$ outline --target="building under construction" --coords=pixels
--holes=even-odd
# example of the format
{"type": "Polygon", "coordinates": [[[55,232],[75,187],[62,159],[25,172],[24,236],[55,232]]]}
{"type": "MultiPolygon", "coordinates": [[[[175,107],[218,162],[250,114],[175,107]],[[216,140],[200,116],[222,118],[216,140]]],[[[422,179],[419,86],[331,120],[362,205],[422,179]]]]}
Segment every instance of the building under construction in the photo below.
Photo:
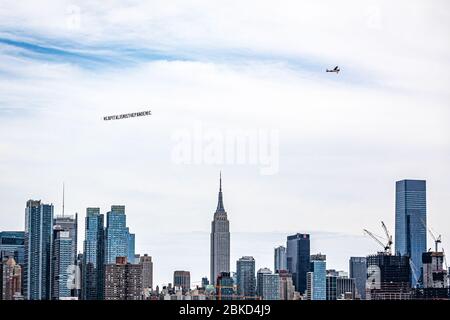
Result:
{"type": "Polygon", "coordinates": [[[366,257],[367,265],[367,270],[368,276],[366,286],[366,298],[370,300],[408,300],[412,298],[410,260],[408,256],[386,254],[386,252],[380,252],[375,255],[370,255],[366,257]]]}
{"type": "Polygon", "coordinates": [[[445,265],[446,265],[445,254],[436,250],[435,252],[430,251],[422,254],[423,272],[423,287],[416,290],[416,298],[421,299],[449,299],[448,271],[445,265]]]}

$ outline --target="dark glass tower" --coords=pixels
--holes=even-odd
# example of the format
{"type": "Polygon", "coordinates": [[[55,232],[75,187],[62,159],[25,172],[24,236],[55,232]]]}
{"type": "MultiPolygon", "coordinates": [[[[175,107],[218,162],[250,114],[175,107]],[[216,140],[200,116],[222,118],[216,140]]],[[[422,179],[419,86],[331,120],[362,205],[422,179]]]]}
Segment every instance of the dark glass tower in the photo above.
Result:
{"type": "Polygon", "coordinates": [[[220,181],[218,203],[211,226],[211,238],[210,277],[211,283],[215,283],[218,276],[223,272],[230,273],[230,241],[229,222],[227,218],[227,214],[224,208],[222,192],[221,175],[220,176],[220,181]]]}
{"type": "Polygon", "coordinates": [[[302,294],[304,294],[306,289],[306,284],[307,274],[310,270],[310,234],[298,234],[287,236],[287,267],[288,271],[292,274],[294,285],[296,290],[302,294]]]}
{"type": "Polygon", "coordinates": [[[396,252],[402,255],[407,255],[411,258],[412,266],[412,286],[416,285],[421,275],[422,253],[426,251],[426,181],[422,180],[404,180],[396,182],[396,205],[395,228],[395,248],[396,252]]]}
{"type": "Polygon", "coordinates": [[[236,281],[237,289],[237,293],[239,297],[245,300],[250,299],[255,299],[256,291],[255,265],[255,258],[248,256],[244,256],[237,261],[236,270],[237,276],[236,281]]]}
{"type": "Polygon", "coordinates": [[[87,208],[87,213],[85,221],[85,235],[83,261],[83,275],[82,296],[84,300],[99,300],[103,299],[104,264],[104,215],[100,213],[100,208],[87,208]]]}
{"type": "Polygon", "coordinates": [[[350,277],[354,279],[356,288],[362,300],[365,300],[366,296],[366,288],[367,272],[366,257],[351,257],[349,261],[349,265],[350,277]]]}
{"type": "Polygon", "coordinates": [[[52,204],[42,204],[41,201],[29,200],[27,203],[25,213],[25,250],[24,285],[24,295],[27,300],[49,300],[51,295],[51,262],[53,227],[53,215],[54,209],[52,204]]]}

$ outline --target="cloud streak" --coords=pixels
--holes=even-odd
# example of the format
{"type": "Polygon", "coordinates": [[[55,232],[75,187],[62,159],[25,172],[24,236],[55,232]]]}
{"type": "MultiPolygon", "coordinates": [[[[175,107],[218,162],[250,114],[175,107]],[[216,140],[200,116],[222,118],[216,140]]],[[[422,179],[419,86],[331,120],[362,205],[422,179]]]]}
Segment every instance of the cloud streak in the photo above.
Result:
{"type": "MultiPolygon", "coordinates": [[[[368,5],[358,1],[307,3],[295,1],[229,1],[226,6],[208,1],[152,2],[124,1],[116,2],[64,1],[3,1],[0,5],[0,204],[0,225],[5,229],[23,228],[23,208],[28,197],[60,204],[62,180],[66,182],[66,212],[78,212],[82,218],[87,206],[100,206],[103,213],[113,204],[126,204],[129,227],[137,234],[138,252],[156,252],[156,231],[174,232],[174,241],[182,243],[187,240],[175,235],[190,230],[208,231],[216,203],[218,170],[224,170],[224,195],[232,232],[301,232],[305,230],[332,231],[355,235],[383,220],[390,226],[394,225],[394,181],[403,178],[427,178],[429,190],[429,220],[431,226],[448,225],[450,220],[445,214],[450,190],[449,61],[447,2],[374,2],[368,5]],[[171,162],[172,136],[176,130],[192,130],[197,120],[207,128],[223,132],[234,129],[274,129],[280,132],[280,173],[273,176],[260,176],[259,168],[248,165],[177,165],[171,162]],[[152,109],[151,117],[105,123],[102,116],[152,109]],[[337,63],[342,68],[339,76],[327,74],[323,70],[337,63]]],[[[362,254],[350,248],[341,255],[362,254]]],[[[270,247],[266,257],[261,261],[270,261],[272,254],[270,247]]],[[[197,275],[208,274],[207,265],[197,275]]],[[[434,227],[446,239],[445,231],[434,227]]],[[[164,264],[158,268],[173,268],[164,264]]]]}

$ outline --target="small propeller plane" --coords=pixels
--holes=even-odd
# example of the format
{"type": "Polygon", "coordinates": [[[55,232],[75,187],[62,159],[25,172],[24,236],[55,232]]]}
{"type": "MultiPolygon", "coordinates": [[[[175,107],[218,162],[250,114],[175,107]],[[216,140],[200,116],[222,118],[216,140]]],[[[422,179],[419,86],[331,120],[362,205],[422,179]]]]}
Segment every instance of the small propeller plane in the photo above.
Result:
{"type": "Polygon", "coordinates": [[[331,69],[326,69],[326,72],[334,72],[338,74],[340,70],[338,66],[334,67],[336,68],[329,70],[331,69]]]}

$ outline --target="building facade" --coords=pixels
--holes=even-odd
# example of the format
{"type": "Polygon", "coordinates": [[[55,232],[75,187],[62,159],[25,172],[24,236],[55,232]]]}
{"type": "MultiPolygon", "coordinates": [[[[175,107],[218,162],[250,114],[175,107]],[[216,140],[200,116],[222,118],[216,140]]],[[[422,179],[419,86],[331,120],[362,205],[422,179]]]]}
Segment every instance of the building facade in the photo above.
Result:
{"type": "Polygon", "coordinates": [[[309,278],[307,282],[308,283],[307,290],[308,290],[307,295],[310,300],[326,300],[326,256],[321,254],[311,255],[310,259],[311,261],[310,271],[308,274],[309,278]]]}
{"type": "Polygon", "coordinates": [[[114,264],[117,257],[128,257],[129,241],[129,231],[126,225],[125,206],[117,205],[111,206],[111,211],[107,212],[107,223],[105,233],[105,264],[114,264]]]}
{"type": "Polygon", "coordinates": [[[230,272],[230,239],[229,222],[227,218],[227,213],[224,208],[222,190],[222,181],[220,176],[218,203],[211,226],[210,251],[211,256],[210,259],[210,280],[212,283],[216,283],[216,279],[219,274],[223,272],[230,272]]]}
{"type": "Polygon", "coordinates": [[[444,252],[426,252],[422,254],[423,276],[423,288],[448,288],[448,276],[446,268],[444,266],[444,258],[445,260],[444,252]]]}
{"type": "Polygon", "coordinates": [[[69,231],[69,236],[72,240],[71,249],[71,258],[72,264],[76,264],[77,257],[78,251],[77,253],[78,239],[78,215],[77,213],[73,216],[69,215],[57,216],[54,220],[54,227],[58,226],[60,230],[69,231]]]}
{"type": "Polygon", "coordinates": [[[16,263],[13,256],[9,256],[8,258],[3,258],[3,260],[0,260],[0,300],[17,300],[22,298],[21,290],[22,286],[21,284],[22,278],[22,270],[20,265],[16,263]]]}
{"type": "Polygon", "coordinates": [[[389,255],[382,252],[375,255],[371,255],[366,257],[367,265],[367,273],[368,275],[366,285],[366,299],[371,300],[402,300],[411,299],[411,270],[408,256],[394,255],[389,255]]]}
{"type": "Polygon", "coordinates": [[[306,287],[306,280],[307,274],[310,270],[310,234],[302,234],[298,233],[287,237],[287,249],[286,253],[287,257],[287,269],[292,275],[295,288],[300,294],[304,294],[306,287]]]}
{"type": "Polygon", "coordinates": [[[27,300],[49,300],[51,296],[51,258],[53,238],[53,215],[54,209],[52,204],[42,204],[41,201],[28,200],[25,211],[25,239],[24,243],[25,247],[23,278],[24,284],[24,295],[27,300]]]}
{"type": "Polygon", "coordinates": [[[142,265],[138,264],[132,264],[127,262],[127,256],[123,257],[117,257],[115,263],[105,265],[105,274],[104,297],[105,300],[142,300],[143,295],[142,280],[142,265]]]}
{"type": "Polygon", "coordinates": [[[287,262],[286,247],[282,246],[280,246],[274,249],[274,271],[275,273],[279,273],[280,270],[287,270],[287,262]]]}
{"type": "Polygon", "coordinates": [[[426,200],[426,181],[422,180],[404,180],[396,182],[395,228],[395,250],[397,254],[404,255],[408,255],[411,259],[411,268],[412,266],[411,280],[412,286],[415,287],[421,276],[420,271],[422,260],[422,253],[426,251],[426,223],[427,219],[426,200]]]}
{"type": "Polygon", "coordinates": [[[145,255],[141,256],[139,262],[142,266],[142,285],[144,289],[153,289],[153,266],[152,257],[147,255],[148,254],[143,254],[145,255]]]}
{"type": "Polygon", "coordinates": [[[234,293],[234,284],[233,279],[230,274],[229,272],[221,272],[218,276],[216,282],[216,299],[219,300],[233,300],[235,296],[234,293]]]}
{"type": "Polygon", "coordinates": [[[293,300],[294,298],[295,288],[293,282],[292,276],[288,271],[284,270],[281,270],[277,273],[279,274],[280,282],[280,300],[293,300]]]}
{"type": "Polygon", "coordinates": [[[100,208],[87,208],[85,222],[85,235],[83,259],[82,270],[83,279],[82,292],[82,296],[84,300],[102,300],[104,291],[104,265],[105,261],[104,256],[105,237],[104,222],[104,215],[100,213],[100,208]]]}
{"type": "Polygon", "coordinates": [[[70,231],[62,229],[62,227],[58,225],[54,226],[53,241],[52,264],[52,300],[60,300],[72,297],[72,289],[74,289],[74,283],[68,283],[76,279],[70,279],[71,273],[70,267],[74,265],[73,256],[73,240],[71,237],[70,231]]]}
{"type": "Polygon", "coordinates": [[[129,232],[129,228],[127,228],[127,232],[128,252],[128,262],[133,263],[135,263],[135,234],[129,232]]]}
{"type": "Polygon", "coordinates": [[[256,299],[256,288],[255,265],[255,258],[248,256],[244,256],[237,261],[236,266],[236,276],[237,294],[240,299],[256,299]]]}
{"type": "Polygon", "coordinates": [[[4,231],[0,233],[0,262],[2,258],[13,257],[16,263],[22,266],[24,263],[24,253],[25,249],[24,246],[25,236],[25,232],[21,231],[4,231]]]}
{"type": "Polygon", "coordinates": [[[271,270],[267,268],[260,268],[257,273],[257,295],[260,299],[265,300],[280,300],[280,279],[279,274],[273,274],[271,270]]]}
{"type": "Polygon", "coordinates": [[[360,299],[365,300],[366,296],[366,288],[367,272],[366,257],[351,257],[349,261],[349,265],[350,277],[354,279],[356,288],[356,294],[359,295],[360,299]]]}
{"type": "Polygon", "coordinates": [[[174,277],[173,281],[174,287],[179,287],[182,289],[182,293],[185,294],[189,291],[191,286],[190,277],[190,271],[179,270],[174,272],[174,277]]]}

